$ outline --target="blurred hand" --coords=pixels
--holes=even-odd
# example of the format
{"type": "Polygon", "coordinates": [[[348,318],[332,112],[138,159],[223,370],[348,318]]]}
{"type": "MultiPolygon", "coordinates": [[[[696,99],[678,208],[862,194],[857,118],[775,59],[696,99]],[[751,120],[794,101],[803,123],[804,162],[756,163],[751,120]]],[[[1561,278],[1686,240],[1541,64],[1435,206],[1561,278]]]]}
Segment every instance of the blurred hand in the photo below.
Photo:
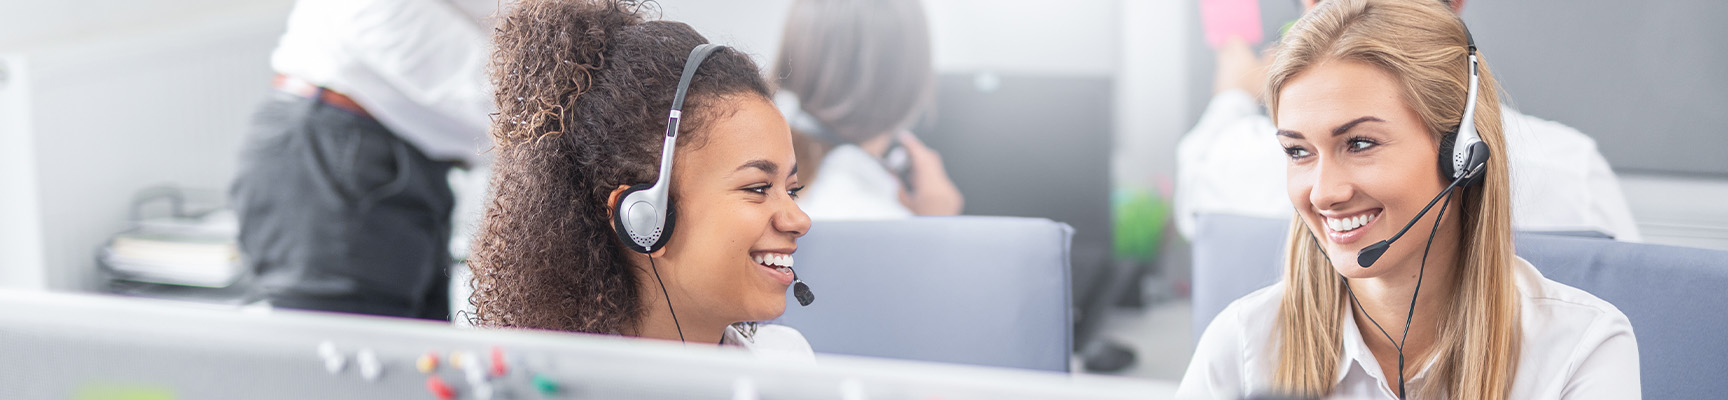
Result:
{"type": "Polygon", "coordinates": [[[946,172],[940,154],[924,144],[909,132],[898,132],[900,142],[906,148],[910,161],[910,179],[914,192],[908,193],[903,189],[900,194],[900,201],[916,215],[958,215],[963,207],[963,197],[946,172]]]}
{"type": "Polygon", "coordinates": [[[1261,99],[1264,90],[1266,75],[1266,60],[1257,55],[1249,44],[1237,37],[1232,37],[1218,50],[1216,63],[1215,88],[1214,95],[1230,90],[1243,90],[1256,99],[1261,99]]]}

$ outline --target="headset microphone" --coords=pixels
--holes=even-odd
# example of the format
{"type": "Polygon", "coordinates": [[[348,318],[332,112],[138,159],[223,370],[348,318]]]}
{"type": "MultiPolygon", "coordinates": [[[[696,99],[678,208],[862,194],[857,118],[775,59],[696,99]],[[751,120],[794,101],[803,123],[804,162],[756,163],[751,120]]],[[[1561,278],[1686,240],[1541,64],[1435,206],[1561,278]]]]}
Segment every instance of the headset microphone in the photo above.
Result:
{"type": "MultiPolygon", "coordinates": [[[[1423,216],[1440,200],[1452,192],[1465,178],[1461,177],[1453,180],[1451,184],[1435,197],[1393,237],[1370,245],[1358,252],[1358,263],[1360,267],[1367,268],[1373,265],[1389,248],[1392,243],[1398,240],[1423,216]]],[[[1479,172],[1480,167],[1470,171],[1473,176],[1479,172]]]]}
{"type": "Polygon", "coordinates": [[[806,284],[801,281],[797,276],[796,270],[793,270],[794,286],[793,292],[795,297],[801,306],[808,306],[814,301],[814,295],[806,284]]]}

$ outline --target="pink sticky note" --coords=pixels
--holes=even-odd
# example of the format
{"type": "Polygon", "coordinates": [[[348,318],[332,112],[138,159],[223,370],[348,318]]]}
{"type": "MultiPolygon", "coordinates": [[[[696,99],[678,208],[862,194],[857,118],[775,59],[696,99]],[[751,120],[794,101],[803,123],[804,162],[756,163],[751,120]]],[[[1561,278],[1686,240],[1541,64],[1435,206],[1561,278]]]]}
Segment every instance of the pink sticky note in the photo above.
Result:
{"type": "Polygon", "coordinates": [[[1250,45],[1259,43],[1263,38],[1258,0],[1200,0],[1200,10],[1206,41],[1213,48],[1221,47],[1231,36],[1238,37],[1250,45]]]}

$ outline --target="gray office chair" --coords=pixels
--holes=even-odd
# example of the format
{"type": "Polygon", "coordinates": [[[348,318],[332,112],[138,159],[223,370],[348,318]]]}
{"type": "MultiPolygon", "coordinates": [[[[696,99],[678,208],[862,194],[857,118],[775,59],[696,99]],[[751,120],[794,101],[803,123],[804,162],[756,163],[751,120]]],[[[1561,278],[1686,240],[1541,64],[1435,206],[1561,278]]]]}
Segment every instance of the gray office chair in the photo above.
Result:
{"type": "MultiPolygon", "coordinates": [[[[1514,237],[1517,254],[1531,262],[1545,277],[1586,291],[1617,306],[1632,322],[1639,346],[1643,397],[1654,399],[1683,398],[1719,398],[1728,388],[1728,345],[1721,337],[1728,324],[1728,291],[1728,251],[1631,243],[1566,234],[1519,232],[1514,237]]],[[[1193,241],[1193,313],[1196,340],[1213,318],[1234,299],[1280,280],[1283,246],[1289,224],[1287,220],[1225,215],[1202,215],[1193,241]]]]}
{"type": "Polygon", "coordinates": [[[801,330],[817,352],[1068,372],[1072,343],[1068,242],[1073,231],[1067,225],[1043,219],[996,217],[922,217],[895,221],[818,221],[800,242],[795,262],[800,278],[811,286],[816,299],[809,307],[799,307],[791,297],[781,323],[801,330]]]}

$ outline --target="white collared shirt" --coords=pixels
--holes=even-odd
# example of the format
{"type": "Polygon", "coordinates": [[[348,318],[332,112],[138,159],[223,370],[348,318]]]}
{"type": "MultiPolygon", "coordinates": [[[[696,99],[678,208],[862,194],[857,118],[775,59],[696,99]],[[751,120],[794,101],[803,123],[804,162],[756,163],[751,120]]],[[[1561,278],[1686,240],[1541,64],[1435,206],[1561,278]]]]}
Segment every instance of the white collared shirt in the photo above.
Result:
{"type": "MultiPolygon", "coordinates": [[[[1277,130],[1248,93],[1235,90],[1216,94],[1194,128],[1179,140],[1177,151],[1177,188],[1174,200],[1175,222],[1182,235],[1192,238],[1199,214],[1216,213],[1288,219],[1293,213],[1287,191],[1286,158],[1274,134],[1277,130]]],[[[1509,156],[1514,230],[1527,231],[1592,231],[1607,234],[1620,241],[1641,242],[1641,237],[1616,176],[1590,137],[1566,125],[1529,116],[1502,104],[1502,117],[1509,156]]]]}
{"type": "MultiPolygon", "coordinates": [[[[1521,339],[1518,364],[1509,399],[1639,399],[1641,395],[1638,349],[1630,322],[1616,307],[1586,292],[1548,279],[1520,257],[1514,265],[1519,294],[1521,339]]],[[[1177,398],[1229,399],[1268,394],[1277,367],[1276,318],[1284,288],[1282,282],[1256,291],[1233,302],[1214,319],[1203,334],[1178,390],[1177,398]]],[[[1396,375],[1388,378],[1367,346],[1353,318],[1343,318],[1343,356],[1332,397],[1355,399],[1396,399],[1396,375]]],[[[1432,360],[1413,376],[1408,378],[1407,390],[1414,393],[1423,385],[1432,360]]]]}
{"type": "Polygon", "coordinates": [[[484,164],[481,151],[491,145],[487,134],[495,107],[486,68],[497,0],[298,0],[290,14],[286,30],[271,57],[273,70],[347,95],[391,131],[433,160],[484,164]]]}

